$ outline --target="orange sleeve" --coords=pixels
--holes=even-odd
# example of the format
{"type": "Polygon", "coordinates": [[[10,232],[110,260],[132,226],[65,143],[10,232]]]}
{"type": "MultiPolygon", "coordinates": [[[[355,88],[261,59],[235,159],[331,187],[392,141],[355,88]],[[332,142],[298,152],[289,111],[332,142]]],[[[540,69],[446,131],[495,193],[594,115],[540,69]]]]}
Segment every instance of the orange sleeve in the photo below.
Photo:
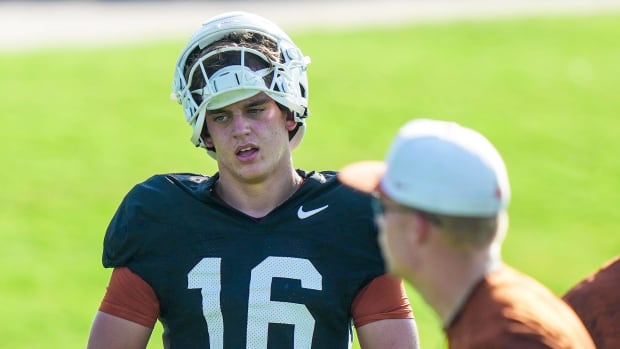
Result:
{"type": "Polygon", "coordinates": [[[590,275],[581,281],[566,293],[563,298],[575,311],[579,316],[599,348],[620,348],[620,291],[620,256],[602,266],[598,271],[590,275]]]}
{"type": "Polygon", "coordinates": [[[126,267],[120,267],[113,270],[106,293],[101,303],[99,310],[106,313],[137,323],[146,327],[153,328],[160,312],[159,302],[154,291],[149,284],[136,274],[126,267]]]}
{"type": "Polygon", "coordinates": [[[374,279],[357,294],[352,304],[352,314],[355,326],[358,327],[377,321],[387,319],[413,319],[413,313],[402,280],[392,276],[385,274],[374,279]]]}

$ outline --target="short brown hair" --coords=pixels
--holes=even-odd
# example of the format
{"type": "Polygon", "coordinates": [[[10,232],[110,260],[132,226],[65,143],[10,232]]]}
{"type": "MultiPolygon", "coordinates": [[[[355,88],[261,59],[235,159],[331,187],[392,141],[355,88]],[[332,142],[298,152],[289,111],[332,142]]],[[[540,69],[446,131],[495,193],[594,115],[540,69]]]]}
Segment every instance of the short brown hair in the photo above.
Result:
{"type": "MultiPolygon", "coordinates": [[[[184,74],[187,80],[191,68],[199,58],[209,53],[218,49],[230,47],[244,47],[256,50],[262,53],[274,62],[281,62],[282,58],[278,50],[277,43],[270,38],[262,34],[254,32],[233,32],[214,42],[210,45],[202,49],[198,47],[189,55],[184,68],[184,74]]],[[[238,52],[222,52],[208,59],[204,64],[206,72],[209,76],[225,66],[240,64],[238,52]]],[[[192,81],[188,81],[191,90],[204,87],[205,82],[202,74],[197,74],[193,76],[192,81]]],[[[258,70],[263,68],[267,68],[262,60],[254,59],[246,63],[252,70],[258,70]]]]}

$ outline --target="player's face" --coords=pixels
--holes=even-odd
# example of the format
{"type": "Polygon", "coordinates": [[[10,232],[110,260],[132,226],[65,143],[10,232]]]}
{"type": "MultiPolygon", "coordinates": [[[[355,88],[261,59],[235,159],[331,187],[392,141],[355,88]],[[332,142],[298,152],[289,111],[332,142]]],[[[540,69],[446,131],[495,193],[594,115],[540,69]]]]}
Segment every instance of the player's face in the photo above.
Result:
{"type": "Polygon", "coordinates": [[[256,183],[264,180],[268,177],[286,171],[290,171],[291,161],[288,132],[296,127],[294,120],[287,118],[287,114],[279,108],[275,101],[262,92],[257,95],[217,110],[207,110],[206,115],[206,121],[209,132],[209,136],[205,139],[206,146],[213,146],[216,151],[219,170],[221,178],[231,177],[240,182],[249,182],[256,183]]]}
{"type": "Polygon", "coordinates": [[[375,217],[380,230],[379,242],[388,272],[404,277],[408,275],[410,260],[412,254],[411,245],[413,236],[412,231],[415,227],[414,216],[414,212],[411,208],[401,205],[383,195],[381,198],[375,198],[375,217]]]}

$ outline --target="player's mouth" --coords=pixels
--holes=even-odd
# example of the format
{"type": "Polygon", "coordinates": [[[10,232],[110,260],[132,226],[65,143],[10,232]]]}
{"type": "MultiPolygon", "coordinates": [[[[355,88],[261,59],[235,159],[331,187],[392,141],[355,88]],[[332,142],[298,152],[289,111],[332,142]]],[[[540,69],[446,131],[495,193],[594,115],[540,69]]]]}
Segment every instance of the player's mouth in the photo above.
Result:
{"type": "Polygon", "coordinates": [[[254,159],[257,155],[259,150],[256,146],[252,145],[244,145],[246,146],[239,147],[236,152],[236,155],[239,160],[246,161],[254,159]]]}

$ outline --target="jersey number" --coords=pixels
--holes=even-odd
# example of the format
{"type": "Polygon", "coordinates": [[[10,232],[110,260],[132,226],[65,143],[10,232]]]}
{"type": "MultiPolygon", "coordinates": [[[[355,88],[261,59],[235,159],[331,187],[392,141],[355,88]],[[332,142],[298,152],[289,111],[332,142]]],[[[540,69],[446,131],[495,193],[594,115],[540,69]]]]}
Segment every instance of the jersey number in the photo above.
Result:
{"type": "MultiPolygon", "coordinates": [[[[289,257],[276,257],[272,256],[267,258],[252,269],[249,287],[247,334],[247,342],[246,349],[267,349],[268,327],[269,323],[289,324],[294,326],[294,349],[311,348],[315,324],[315,320],[304,304],[270,301],[272,278],[284,278],[300,280],[303,288],[318,290],[322,290],[322,277],[309,260],[289,257]]],[[[188,274],[188,289],[201,289],[203,314],[209,333],[210,349],[222,349],[224,328],[220,303],[221,283],[221,274],[220,270],[221,258],[203,258],[188,274]]]]}

